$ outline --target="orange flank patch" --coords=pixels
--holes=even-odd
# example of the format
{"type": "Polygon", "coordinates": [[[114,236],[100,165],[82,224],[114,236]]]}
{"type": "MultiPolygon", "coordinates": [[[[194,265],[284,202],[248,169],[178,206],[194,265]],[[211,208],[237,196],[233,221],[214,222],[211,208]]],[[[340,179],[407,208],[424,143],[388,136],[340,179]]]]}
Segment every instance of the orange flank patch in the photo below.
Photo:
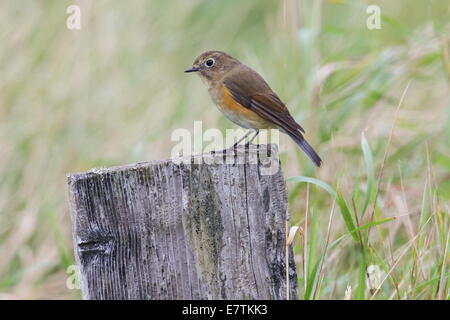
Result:
{"type": "Polygon", "coordinates": [[[273,127],[272,123],[262,117],[256,113],[246,108],[236,101],[233,97],[229,90],[224,86],[222,89],[221,105],[219,107],[221,110],[229,119],[237,124],[247,128],[262,129],[267,129],[273,127]]]}

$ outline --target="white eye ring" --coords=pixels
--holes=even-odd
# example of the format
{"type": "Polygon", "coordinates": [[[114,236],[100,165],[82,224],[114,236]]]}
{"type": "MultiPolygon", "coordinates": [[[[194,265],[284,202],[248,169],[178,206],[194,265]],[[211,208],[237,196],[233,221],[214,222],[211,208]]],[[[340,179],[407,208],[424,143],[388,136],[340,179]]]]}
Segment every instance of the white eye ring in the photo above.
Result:
{"type": "Polygon", "coordinates": [[[215,60],[213,58],[209,58],[205,61],[204,65],[209,68],[213,66],[215,64],[215,60]]]}

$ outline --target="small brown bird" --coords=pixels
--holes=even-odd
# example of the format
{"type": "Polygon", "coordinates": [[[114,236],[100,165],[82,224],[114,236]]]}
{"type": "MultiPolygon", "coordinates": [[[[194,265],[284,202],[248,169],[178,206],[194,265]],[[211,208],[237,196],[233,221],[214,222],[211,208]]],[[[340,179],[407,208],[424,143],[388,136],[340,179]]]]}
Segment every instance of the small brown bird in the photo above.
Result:
{"type": "MultiPolygon", "coordinates": [[[[221,112],[225,114],[231,121],[244,128],[256,131],[249,143],[258,135],[260,129],[277,129],[289,135],[302,149],[319,168],[322,160],[304,138],[304,130],[293,118],[285,105],[258,73],[231,56],[221,51],[207,51],[198,56],[191,67],[184,72],[197,72],[208,88],[210,96],[221,112]]],[[[249,135],[253,131],[249,131],[235,144],[237,144],[249,135]]]]}

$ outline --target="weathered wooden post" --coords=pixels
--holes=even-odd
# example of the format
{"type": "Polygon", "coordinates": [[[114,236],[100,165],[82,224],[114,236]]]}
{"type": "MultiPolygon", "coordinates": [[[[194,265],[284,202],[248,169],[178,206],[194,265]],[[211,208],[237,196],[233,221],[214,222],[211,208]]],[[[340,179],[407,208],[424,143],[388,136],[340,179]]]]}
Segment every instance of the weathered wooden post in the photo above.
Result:
{"type": "Polygon", "coordinates": [[[296,299],[297,281],[292,249],[289,247],[288,270],[290,281],[286,281],[285,231],[286,222],[289,218],[285,183],[279,166],[278,151],[275,145],[253,147],[249,150],[239,147],[235,156],[228,157],[222,152],[162,161],[158,161],[72,174],[68,178],[75,253],[81,276],[81,288],[84,299],[286,299],[288,290],[290,299],[296,299]]]}

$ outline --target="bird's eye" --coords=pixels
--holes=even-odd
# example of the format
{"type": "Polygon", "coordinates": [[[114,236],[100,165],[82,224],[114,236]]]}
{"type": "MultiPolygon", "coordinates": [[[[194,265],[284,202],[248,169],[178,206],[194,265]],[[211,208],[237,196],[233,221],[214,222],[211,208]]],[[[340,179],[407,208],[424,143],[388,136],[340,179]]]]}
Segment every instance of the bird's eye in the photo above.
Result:
{"type": "Polygon", "coordinates": [[[206,60],[205,65],[205,66],[210,67],[212,67],[214,65],[215,61],[213,58],[210,58],[206,60]]]}

